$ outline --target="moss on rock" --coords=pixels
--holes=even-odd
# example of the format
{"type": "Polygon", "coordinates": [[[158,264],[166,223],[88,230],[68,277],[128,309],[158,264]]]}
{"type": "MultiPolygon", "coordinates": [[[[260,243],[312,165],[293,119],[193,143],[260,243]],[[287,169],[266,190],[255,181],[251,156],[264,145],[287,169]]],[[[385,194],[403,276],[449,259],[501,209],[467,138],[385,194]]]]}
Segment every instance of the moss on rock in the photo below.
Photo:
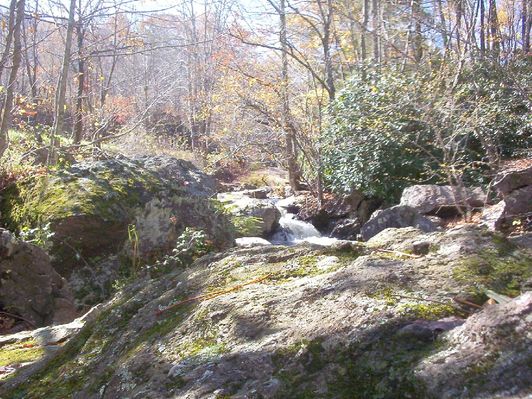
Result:
{"type": "Polygon", "coordinates": [[[522,284],[532,277],[532,257],[520,251],[508,252],[506,248],[502,254],[500,251],[487,249],[476,254],[470,256],[460,262],[460,265],[453,270],[453,277],[459,281],[469,283],[472,290],[476,292],[488,288],[502,294],[513,297],[519,295],[522,284]]]}
{"type": "Polygon", "coordinates": [[[4,366],[17,365],[23,363],[33,362],[42,358],[45,354],[45,350],[33,340],[26,340],[24,341],[6,345],[0,347],[0,367],[4,366]]]}

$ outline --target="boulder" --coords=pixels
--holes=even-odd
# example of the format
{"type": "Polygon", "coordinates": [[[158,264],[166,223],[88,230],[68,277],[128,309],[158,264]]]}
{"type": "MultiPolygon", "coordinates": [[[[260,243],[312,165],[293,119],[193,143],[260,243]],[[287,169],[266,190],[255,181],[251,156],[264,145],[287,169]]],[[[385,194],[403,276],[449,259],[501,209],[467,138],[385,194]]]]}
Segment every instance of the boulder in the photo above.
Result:
{"type": "Polygon", "coordinates": [[[226,210],[232,215],[231,220],[236,228],[236,232],[237,237],[269,237],[279,226],[279,221],[281,217],[281,213],[271,200],[251,198],[243,192],[222,193],[218,195],[218,199],[223,203],[226,210]]]}
{"type": "Polygon", "coordinates": [[[514,220],[520,220],[525,230],[530,228],[532,224],[530,220],[532,213],[532,185],[530,185],[513,191],[505,197],[502,201],[490,207],[483,210],[481,222],[492,230],[503,230],[510,227],[514,220]]]}
{"type": "Polygon", "coordinates": [[[313,194],[307,193],[303,196],[296,197],[296,202],[298,206],[296,209],[298,218],[313,224],[321,233],[339,239],[354,239],[359,232],[360,226],[368,220],[372,212],[380,205],[379,201],[365,197],[363,194],[356,190],[352,190],[349,194],[342,195],[331,193],[325,193],[322,206],[320,207],[317,200],[313,194]]]}
{"type": "Polygon", "coordinates": [[[107,256],[119,254],[147,260],[163,255],[175,247],[176,240],[187,226],[203,230],[215,249],[223,249],[234,245],[231,226],[227,218],[211,198],[215,189],[214,181],[188,162],[165,156],[131,158],[123,158],[79,163],[69,168],[22,179],[3,190],[0,206],[3,222],[13,231],[33,229],[38,232],[49,225],[52,263],[57,272],[68,279],[76,269],[94,265],[107,256]]]}
{"type": "Polygon", "coordinates": [[[360,232],[361,226],[362,228],[360,221],[356,218],[354,219],[346,218],[344,219],[340,219],[336,221],[332,222],[333,226],[331,230],[330,236],[336,238],[346,240],[355,240],[357,236],[360,232]]]}
{"type": "Polygon", "coordinates": [[[532,164],[530,166],[518,169],[511,170],[507,170],[497,174],[492,183],[492,188],[494,189],[504,197],[509,194],[515,190],[528,186],[532,186],[532,164]]]}
{"type": "Polygon", "coordinates": [[[362,226],[361,233],[363,239],[368,240],[382,231],[388,228],[393,228],[414,227],[424,232],[431,232],[436,230],[437,228],[429,219],[419,214],[415,209],[408,206],[398,205],[397,206],[374,212],[369,221],[362,226]]]}
{"type": "Polygon", "coordinates": [[[487,197],[481,188],[466,188],[462,191],[457,187],[449,186],[427,185],[416,185],[405,188],[402,194],[400,205],[404,205],[413,208],[422,214],[429,214],[446,215],[459,213],[457,207],[464,208],[468,206],[474,208],[478,208],[483,207],[486,202],[487,197]]]}
{"type": "Polygon", "coordinates": [[[52,267],[50,258],[45,251],[33,244],[18,240],[8,231],[0,228],[0,308],[21,317],[36,326],[40,326],[52,323],[64,323],[73,320],[77,314],[72,293],[66,281],[52,267]]]}
{"type": "Polygon", "coordinates": [[[529,397],[532,378],[532,368],[529,367],[532,356],[532,347],[530,343],[529,325],[532,314],[532,292],[528,292],[505,304],[489,306],[483,311],[468,318],[463,325],[452,330],[444,337],[442,347],[448,348],[426,359],[416,368],[415,375],[425,384],[427,397],[436,397],[444,399],[457,398],[486,398],[503,397],[522,398],[529,397]]]}
{"type": "MultiPolygon", "coordinates": [[[[211,399],[217,395],[235,398],[298,398],[303,391],[307,397],[326,398],[496,398],[525,397],[530,386],[529,304],[520,297],[512,305],[490,306],[475,315],[476,308],[461,308],[453,299],[457,294],[468,293],[479,284],[502,293],[528,279],[528,264],[519,250],[486,252],[489,248],[504,243],[504,238],[472,225],[468,228],[422,234],[438,242],[461,242],[469,244],[473,253],[457,252],[449,255],[435,251],[424,257],[401,256],[379,251],[364,244],[343,242],[338,246],[324,248],[308,244],[289,247],[273,246],[238,248],[200,258],[186,269],[176,268],[161,278],[138,281],[124,287],[115,300],[107,302],[95,322],[89,322],[66,343],[65,350],[45,360],[39,372],[31,374],[26,367],[0,383],[0,397],[55,398],[178,398],[211,399]],[[482,256],[482,263],[467,262],[471,256],[482,256]],[[472,314],[465,322],[452,316],[472,314]]],[[[8,367],[15,362],[0,340],[0,354],[8,367]]]]}
{"type": "Polygon", "coordinates": [[[30,178],[8,187],[4,192],[1,207],[7,225],[17,230],[29,227],[33,228],[49,222],[54,235],[51,253],[61,274],[67,276],[81,260],[119,251],[128,239],[128,226],[135,226],[141,252],[147,254],[172,246],[181,232],[188,226],[204,229],[218,247],[225,248],[232,244],[231,238],[223,228],[229,226],[217,212],[208,197],[214,194],[214,181],[195,168],[191,163],[169,157],[158,156],[79,163],[66,170],[30,178]]]}

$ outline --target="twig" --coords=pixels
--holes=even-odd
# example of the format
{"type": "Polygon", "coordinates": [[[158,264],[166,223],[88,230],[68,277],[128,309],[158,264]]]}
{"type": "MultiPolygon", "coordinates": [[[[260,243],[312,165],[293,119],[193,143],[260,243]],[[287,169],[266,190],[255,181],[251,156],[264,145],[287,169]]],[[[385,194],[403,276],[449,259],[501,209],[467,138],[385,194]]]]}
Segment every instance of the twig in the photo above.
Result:
{"type": "Polygon", "coordinates": [[[228,289],[205,294],[185,299],[167,307],[160,310],[156,311],[156,315],[160,315],[165,312],[181,305],[192,302],[199,301],[209,300],[222,295],[239,290],[245,286],[261,282],[269,278],[273,273],[269,273],[264,276],[245,283],[237,285],[228,289]]]}
{"type": "Polygon", "coordinates": [[[405,299],[412,299],[421,301],[425,301],[432,302],[444,305],[449,305],[449,303],[437,300],[430,299],[411,296],[407,296],[398,294],[392,294],[389,296],[397,297],[405,299]]]}
{"type": "Polygon", "coordinates": [[[33,328],[36,328],[36,325],[32,322],[22,317],[15,314],[10,313],[5,311],[0,311],[0,314],[6,315],[6,316],[18,319],[27,323],[33,328]]]}
{"type": "MultiPolygon", "coordinates": [[[[441,304],[441,305],[452,306],[452,305],[447,302],[426,298],[422,298],[418,297],[408,296],[397,294],[391,294],[391,296],[396,297],[407,299],[412,299],[420,301],[426,301],[441,304]]],[[[465,311],[454,306],[454,308],[458,311],[462,312],[463,314],[467,315],[469,314],[465,311]]],[[[473,306],[479,306],[471,303],[467,303],[473,306]]],[[[452,299],[456,300],[454,301],[461,302],[455,298],[452,299]]]]}
{"type": "Polygon", "coordinates": [[[474,307],[478,309],[482,309],[482,306],[479,305],[469,301],[463,299],[457,298],[456,297],[452,299],[455,300],[453,301],[463,304],[473,307],[474,307]]]}
{"type": "Polygon", "coordinates": [[[392,253],[399,255],[400,255],[413,258],[419,258],[422,256],[418,255],[411,254],[404,252],[395,250],[381,249],[376,249],[375,252],[379,252],[392,253]]]}

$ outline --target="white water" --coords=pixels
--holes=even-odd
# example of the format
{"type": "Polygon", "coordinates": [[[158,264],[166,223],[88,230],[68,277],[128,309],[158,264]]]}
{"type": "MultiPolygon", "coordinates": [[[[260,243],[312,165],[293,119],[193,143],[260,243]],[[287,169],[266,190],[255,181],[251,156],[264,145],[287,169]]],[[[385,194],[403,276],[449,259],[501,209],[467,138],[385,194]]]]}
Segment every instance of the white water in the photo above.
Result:
{"type": "Polygon", "coordinates": [[[287,197],[286,199],[277,201],[276,206],[281,213],[280,223],[280,229],[271,237],[270,242],[277,245],[294,245],[301,242],[308,242],[319,245],[327,246],[337,241],[335,238],[323,237],[319,231],[310,223],[296,219],[296,215],[287,212],[286,208],[288,207],[293,199],[287,197]]]}

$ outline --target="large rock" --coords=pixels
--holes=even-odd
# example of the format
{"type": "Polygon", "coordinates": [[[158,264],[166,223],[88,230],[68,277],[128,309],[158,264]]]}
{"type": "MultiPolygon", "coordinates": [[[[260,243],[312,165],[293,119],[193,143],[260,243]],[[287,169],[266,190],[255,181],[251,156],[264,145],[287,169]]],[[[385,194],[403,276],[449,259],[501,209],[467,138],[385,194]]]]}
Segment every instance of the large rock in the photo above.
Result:
{"type": "MultiPolygon", "coordinates": [[[[125,288],[115,300],[106,304],[97,320],[90,322],[33,376],[25,373],[26,367],[0,384],[0,396],[4,398],[169,398],[200,399],[228,397],[235,398],[296,398],[302,396],[316,398],[439,398],[454,391],[457,398],[524,398],[530,386],[530,369],[525,361],[530,360],[529,305],[522,297],[514,305],[490,306],[464,323],[463,317],[479,311],[474,307],[463,307],[452,299],[457,295],[469,292],[480,284],[505,295],[530,277],[529,262],[519,250],[508,249],[505,239],[473,225],[450,232],[420,233],[410,239],[418,241],[432,240],[446,246],[456,242],[474,252],[439,251],[437,247],[422,257],[406,256],[361,244],[327,248],[305,245],[286,247],[267,246],[250,249],[236,249],[202,258],[185,270],[175,270],[162,278],[136,282],[125,288]],[[482,262],[472,262],[470,257],[478,257],[482,262]]],[[[482,297],[473,300],[482,305],[482,297]]]]}
{"type": "Polygon", "coordinates": [[[530,229],[532,226],[532,185],[512,191],[509,195],[508,193],[503,200],[496,204],[483,210],[481,221],[485,225],[492,230],[504,230],[510,227],[515,220],[524,225],[524,229],[530,229]]]}
{"type": "Polygon", "coordinates": [[[49,257],[42,249],[34,245],[18,240],[8,231],[0,228],[0,309],[6,310],[21,317],[37,326],[53,323],[63,323],[71,321],[76,315],[76,309],[74,305],[73,296],[65,280],[53,268],[49,257]]]}
{"type": "Polygon", "coordinates": [[[508,303],[491,306],[479,313],[470,317],[464,324],[448,333],[443,340],[445,349],[423,361],[416,369],[416,375],[425,385],[429,396],[445,399],[458,398],[504,398],[527,398],[531,392],[532,370],[530,363],[532,352],[530,329],[530,321],[532,317],[532,292],[528,292],[508,303]]]}
{"type": "Polygon", "coordinates": [[[496,191],[500,193],[503,197],[509,194],[515,190],[528,186],[532,186],[532,165],[524,168],[503,171],[498,174],[493,181],[492,186],[496,191]]]}
{"type": "Polygon", "coordinates": [[[164,156],[131,159],[122,158],[102,161],[79,163],[67,169],[31,177],[17,182],[3,191],[0,207],[4,223],[11,229],[17,231],[30,228],[42,230],[49,224],[51,232],[51,255],[54,268],[63,276],[69,278],[74,270],[96,264],[109,255],[120,254],[145,260],[162,255],[174,248],[177,239],[187,226],[204,230],[214,248],[223,249],[234,244],[229,221],[210,197],[214,194],[214,182],[188,162],[164,156]]]}
{"type": "Polygon", "coordinates": [[[333,227],[331,231],[330,236],[336,238],[346,240],[355,240],[360,232],[362,226],[358,218],[353,219],[345,218],[333,222],[333,227]]]}
{"type": "Polygon", "coordinates": [[[236,235],[239,237],[257,237],[255,236],[269,237],[279,226],[279,221],[281,217],[281,212],[277,208],[272,201],[265,199],[260,199],[249,197],[246,192],[233,192],[231,193],[223,193],[218,195],[219,200],[223,203],[227,211],[232,215],[231,220],[235,226],[237,231],[236,235]]]}
{"type": "Polygon", "coordinates": [[[464,208],[468,206],[474,208],[478,208],[483,207],[487,199],[486,195],[481,188],[466,188],[462,190],[457,187],[449,186],[427,185],[416,185],[405,188],[402,194],[400,204],[411,207],[423,214],[454,214],[459,212],[457,208],[464,208]]]}
{"type": "Polygon", "coordinates": [[[297,214],[298,218],[313,224],[321,233],[339,239],[349,239],[354,240],[359,233],[361,225],[368,221],[372,212],[378,208],[380,202],[374,199],[366,198],[363,194],[356,190],[352,190],[349,194],[342,195],[331,193],[325,193],[323,204],[320,206],[316,197],[309,192],[304,195],[300,195],[295,199],[297,206],[297,214]]]}
{"type": "Polygon", "coordinates": [[[435,231],[437,228],[429,219],[419,214],[415,209],[408,206],[398,205],[393,207],[378,211],[373,214],[370,219],[361,229],[361,235],[364,240],[368,240],[382,231],[388,228],[393,228],[414,227],[424,232],[428,232],[435,231]]]}

